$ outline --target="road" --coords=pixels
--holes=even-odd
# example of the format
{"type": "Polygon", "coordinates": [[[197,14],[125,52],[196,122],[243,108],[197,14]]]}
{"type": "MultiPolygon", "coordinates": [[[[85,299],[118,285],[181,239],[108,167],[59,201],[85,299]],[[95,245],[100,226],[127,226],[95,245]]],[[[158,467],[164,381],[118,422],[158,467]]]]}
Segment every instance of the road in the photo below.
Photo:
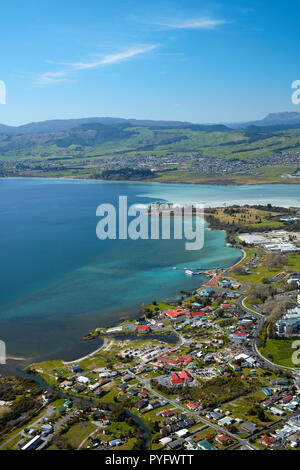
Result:
{"type": "Polygon", "coordinates": [[[74,409],[73,411],[70,412],[66,414],[58,421],[53,425],[54,431],[43,439],[43,443],[39,446],[37,450],[41,450],[45,448],[48,443],[52,440],[53,436],[57,430],[58,431],[75,413],[74,409]]]}
{"type": "MultiPolygon", "coordinates": [[[[53,406],[49,405],[48,405],[46,409],[46,411],[44,415],[35,421],[31,424],[30,427],[34,427],[40,425],[38,424],[42,423],[45,418],[49,418],[53,413],[55,409],[53,406]]],[[[1,443],[0,449],[2,449],[4,447],[19,436],[22,437],[23,437],[23,429],[15,434],[10,438],[2,444],[1,443]]],[[[25,426],[25,427],[29,427],[30,426],[25,426]]]]}
{"type": "MultiPolygon", "coordinates": [[[[253,338],[251,341],[251,348],[254,354],[259,357],[260,360],[268,367],[274,370],[288,370],[300,373],[299,369],[282,366],[274,363],[263,356],[258,349],[257,344],[257,340],[260,333],[266,320],[266,317],[257,311],[253,309],[246,306],[245,302],[247,298],[247,295],[240,297],[237,301],[237,303],[243,311],[244,310],[247,314],[249,314],[254,317],[259,321],[255,328],[253,332],[253,338]]],[[[300,375],[299,377],[299,387],[300,385],[300,375]]]]}
{"type": "MultiPolygon", "coordinates": [[[[274,369],[289,369],[283,366],[279,366],[266,359],[258,350],[256,342],[265,321],[265,316],[252,308],[245,305],[245,302],[248,296],[247,294],[241,296],[237,299],[237,303],[243,311],[258,320],[258,322],[253,331],[253,337],[251,341],[251,348],[254,354],[268,367],[274,369]]],[[[206,426],[212,427],[218,431],[224,432],[223,428],[214,423],[212,423],[196,412],[189,411],[175,400],[167,398],[168,402],[177,408],[181,410],[186,414],[195,418],[206,426]]],[[[231,433],[226,429],[226,434],[236,441],[238,441],[238,443],[230,449],[233,450],[243,445],[253,450],[257,450],[257,448],[251,444],[249,442],[250,437],[246,439],[242,439],[231,433]]],[[[150,379],[142,379],[131,371],[129,373],[140,382],[142,382],[147,390],[162,400],[166,400],[166,397],[155,391],[151,388],[150,379]]],[[[269,427],[264,429],[255,435],[256,437],[273,428],[274,427],[279,425],[289,419],[288,416],[269,427]]],[[[178,334],[180,338],[180,346],[184,341],[184,339],[178,334]]],[[[300,372],[299,373],[298,378],[300,386],[300,372]]]]}
{"type": "MultiPolygon", "coordinates": [[[[150,383],[150,379],[143,379],[137,375],[130,371],[129,370],[129,374],[130,374],[140,382],[144,384],[145,389],[162,400],[167,400],[171,404],[177,408],[184,412],[184,414],[188,415],[194,418],[201,422],[205,425],[213,428],[220,432],[224,433],[224,428],[216,424],[211,422],[204,418],[197,412],[192,412],[188,410],[175,400],[167,398],[151,388],[150,383]]],[[[242,439],[231,433],[226,430],[225,433],[233,439],[238,441],[240,445],[246,445],[251,446],[252,449],[256,449],[255,447],[249,444],[248,439],[242,439]]]]}

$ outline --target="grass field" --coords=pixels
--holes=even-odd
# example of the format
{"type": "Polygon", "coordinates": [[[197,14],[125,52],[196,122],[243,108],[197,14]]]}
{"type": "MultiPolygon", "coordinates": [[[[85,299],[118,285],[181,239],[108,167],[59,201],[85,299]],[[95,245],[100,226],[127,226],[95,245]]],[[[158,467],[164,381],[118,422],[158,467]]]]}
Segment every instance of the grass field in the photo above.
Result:
{"type": "Polygon", "coordinates": [[[268,279],[272,278],[277,274],[283,271],[283,269],[282,268],[276,269],[269,269],[263,265],[261,265],[254,269],[252,273],[244,275],[238,275],[234,274],[232,277],[237,280],[242,282],[246,282],[252,284],[261,284],[264,279],[268,279]]]}
{"type": "Polygon", "coordinates": [[[145,310],[146,309],[149,309],[152,313],[156,313],[157,309],[161,311],[163,311],[174,308],[174,306],[164,303],[158,302],[154,305],[153,303],[151,304],[144,305],[145,310]]]}
{"type": "Polygon", "coordinates": [[[250,422],[255,423],[258,427],[263,428],[267,425],[269,426],[281,419],[275,416],[270,413],[265,412],[266,416],[266,421],[261,421],[259,417],[253,413],[252,408],[258,403],[266,399],[266,395],[261,391],[249,396],[241,398],[230,404],[223,406],[222,410],[230,411],[233,417],[242,419],[245,422],[250,422]]]}
{"type": "MultiPolygon", "coordinates": [[[[270,269],[265,266],[262,260],[257,267],[253,269],[251,273],[247,274],[237,274],[233,273],[229,276],[241,282],[244,282],[250,284],[261,284],[264,279],[270,279],[280,273],[285,272],[291,272],[300,270],[300,254],[294,255],[289,255],[287,263],[283,266],[276,268],[270,269]]],[[[243,266],[244,263],[240,265],[243,266]]]]}
{"type": "Polygon", "coordinates": [[[289,271],[300,271],[300,255],[298,254],[296,255],[290,255],[289,258],[288,263],[288,267],[289,271]]]}
{"type": "Polygon", "coordinates": [[[74,425],[68,430],[66,434],[64,434],[72,448],[76,449],[82,442],[87,436],[97,429],[97,427],[92,423],[88,421],[84,422],[82,422],[74,425]]]}
{"type": "MultiPolygon", "coordinates": [[[[231,224],[242,226],[260,227],[277,228],[284,227],[284,223],[276,220],[273,220],[276,213],[270,211],[260,210],[253,208],[249,207],[249,208],[236,209],[232,208],[230,212],[224,208],[218,208],[212,215],[219,221],[224,224],[233,225],[231,224]]],[[[206,213],[209,215],[209,212],[206,213]]]]}
{"type": "Polygon", "coordinates": [[[292,344],[298,339],[296,338],[292,339],[267,339],[265,347],[261,349],[261,353],[267,357],[271,361],[279,365],[291,368],[299,368],[300,370],[300,365],[294,364],[292,360],[292,357],[296,350],[292,348],[292,344]]]}

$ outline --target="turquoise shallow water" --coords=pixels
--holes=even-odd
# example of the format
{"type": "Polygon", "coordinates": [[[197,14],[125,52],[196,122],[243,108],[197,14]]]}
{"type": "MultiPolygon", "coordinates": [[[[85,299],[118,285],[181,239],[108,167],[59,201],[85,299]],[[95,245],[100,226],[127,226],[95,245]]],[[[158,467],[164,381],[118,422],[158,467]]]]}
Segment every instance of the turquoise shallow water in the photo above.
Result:
{"type": "Polygon", "coordinates": [[[26,179],[0,179],[0,264],[0,338],[6,341],[9,355],[25,357],[28,361],[53,357],[73,358],[89,352],[96,347],[95,343],[85,343],[81,341],[82,335],[94,327],[115,324],[120,318],[137,316],[141,303],[162,299],[178,298],[180,290],[191,290],[203,283],[203,278],[184,276],[183,267],[199,267],[203,268],[226,267],[237,261],[241,255],[240,251],[225,247],[225,236],[223,232],[205,230],[205,242],[202,251],[185,251],[184,241],[146,240],[133,241],[127,240],[101,241],[96,238],[96,207],[103,202],[117,204],[119,195],[127,195],[130,204],[147,203],[159,199],[200,202],[210,201],[216,205],[233,200],[255,201],[262,196],[266,201],[286,205],[295,205],[296,193],[290,190],[290,186],[276,187],[272,186],[256,187],[223,187],[179,185],[175,186],[137,183],[112,183],[89,181],[26,179]],[[173,270],[173,265],[181,269],[173,270]],[[279,192],[283,199],[279,200],[279,192]]]}

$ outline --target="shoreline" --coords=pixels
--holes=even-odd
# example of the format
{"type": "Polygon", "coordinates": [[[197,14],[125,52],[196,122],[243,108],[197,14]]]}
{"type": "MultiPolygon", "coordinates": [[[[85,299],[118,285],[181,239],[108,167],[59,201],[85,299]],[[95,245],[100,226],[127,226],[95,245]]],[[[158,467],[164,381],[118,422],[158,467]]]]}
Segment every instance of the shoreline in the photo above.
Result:
{"type": "MultiPolygon", "coordinates": [[[[237,248],[239,251],[239,259],[229,266],[224,268],[219,268],[221,275],[233,269],[238,265],[244,260],[246,256],[246,252],[241,248],[237,248]]],[[[65,354],[62,354],[62,358],[63,362],[67,364],[71,364],[75,362],[80,362],[86,359],[91,357],[101,350],[105,345],[105,341],[101,346],[87,354],[79,358],[76,358],[71,360],[64,361],[63,356],[65,354]]],[[[136,319],[141,316],[140,309],[140,305],[137,305],[136,308],[137,312],[131,318],[136,319]]],[[[201,282],[200,287],[197,281],[198,286],[193,290],[196,290],[206,285],[207,282],[210,282],[213,278],[212,274],[210,281],[205,282],[205,280],[201,282]]],[[[210,230],[220,231],[224,232],[226,236],[228,232],[224,229],[212,228],[211,229],[207,221],[207,225],[210,230]]],[[[112,323],[111,326],[112,327],[119,325],[121,318],[117,318],[117,323],[112,323]]],[[[18,361],[25,360],[22,358],[12,358],[10,359],[18,361]]],[[[113,183],[117,184],[120,183],[115,181],[113,182],[104,180],[103,182],[109,183],[113,183]]],[[[5,179],[19,179],[17,176],[12,178],[2,178],[5,179]]],[[[132,184],[132,182],[128,181],[122,183],[126,184],[132,184]]],[[[102,180],[93,180],[93,182],[99,182],[102,180]]],[[[140,182],[135,182],[135,184],[144,184],[140,182]]],[[[76,354],[76,345],[74,345],[74,350],[76,354]]],[[[38,179],[42,180],[46,179],[38,177],[38,179]]],[[[99,325],[93,330],[95,331],[99,326],[99,325]]],[[[92,181],[84,179],[83,181],[92,181]]],[[[174,294],[178,294],[177,290],[174,294]]],[[[95,339],[99,339],[99,335],[95,339]]],[[[70,179],[68,178],[61,178],[64,179],[70,179]]],[[[55,180],[58,178],[52,178],[55,180]]],[[[224,244],[224,250],[226,247],[224,244]]],[[[159,183],[153,183],[156,184],[161,184],[159,183]]]]}
{"type": "Polygon", "coordinates": [[[105,179],[80,176],[41,176],[29,175],[27,176],[22,175],[18,176],[1,176],[0,180],[3,179],[34,179],[51,180],[49,179],[58,180],[81,181],[87,181],[107,183],[131,183],[150,184],[148,183],[157,184],[177,185],[212,186],[231,186],[235,187],[248,186],[280,185],[300,185],[300,178],[283,179],[283,181],[268,181],[256,182],[258,181],[248,182],[222,181],[218,180],[214,181],[201,181],[197,182],[181,181],[155,181],[146,179],[144,180],[109,180],[105,179]]]}
{"type": "Polygon", "coordinates": [[[246,258],[247,254],[245,250],[244,249],[240,249],[239,247],[240,251],[242,251],[243,255],[241,259],[232,266],[231,265],[228,269],[227,267],[226,270],[231,270],[235,268],[237,266],[246,258]]]}
{"type": "MultiPolygon", "coordinates": [[[[75,363],[76,362],[80,362],[84,360],[92,357],[108,344],[111,338],[107,337],[103,337],[103,344],[98,348],[91,353],[87,355],[76,360],[70,361],[63,361],[63,364],[67,364],[66,365],[75,363]]],[[[245,251],[246,250],[241,249],[240,250],[243,254],[239,261],[236,262],[232,265],[226,268],[219,268],[223,270],[220,274],[224,273],[228,270],[232,270],[232,269],[243,261],[247,255],[245,251]]],[[[118,324],[113,324],[109,327],[111,328],[117,327],[122,323],[116,323],[118,324]]],[[[205,287],[207,283],[205,283],[200,286],[201,288],[201,286],[205,287]]],[[[98,329],[102,327],[97,327],[94,331],[98,330],[98,329]]],[[[100,339],[98,335],[95,339],[100,339]]],[[[215,276],[212,276],[212,280],[213,278],[215,276]]]]}
{"type": "Polygon", "coordinates": [[[84,360],[89,358],[100,352],[102,348],[108,344],[109,338],[104,337],[103,339],[101,338],[103,342],[103,344],[98,348],[91,353],[80,358],[72,361],[63,361],[63,364],[68,365],[81,362],[84,360]]]}
{"type": "MultiPolygon", "coordinates": [[[[76,363],[92,357],[103,349],[108,343],[111,338],[107,337],[101,337],[103,344],[99,347],[90,353],[83,356],[79,358],[73,359],[69,361],[66,361],[61,358],[54,357],[53,360],[62,360],[63,364],[68,365],[76,363]]],[[[237,265],[242,262],[246,255],[245,251],[239,248],[236,248],[243,253],[240,259],[233,264],[225,268],[220,268],[221,272],[218,274],[220,275],[228,270],[232,269],[237,265]]],[[[135,320],[141,317],[141,313],[140,306],[137,306],[138,313],[131,318],[135,320]]],[[[207,283],[208,283],[215,277],[212,275],[206,274],[211,277],[210,281],[204,282],[196,288],[196,290],[202,287],[205,287],[207,283]]],[[[119,326],[122,322],[121,318],[118,323],[113,323],[107,327],[111,328],[119,326]]],[[[21,370],[26,370],[30,366],[40,362],[39,360],[29,365],[27,365],[21,370]]],[[[227,234],[226,230],[210,229],[212,230],[221,231],[225,233],[225,240],[227,234]]],[[[93,332],[97,330],[103,328],[98,325],[93,331],[93,332]]],[[[96,336],[90,340],[97,339],[99,340],[100,336],[96,336]]],[[[226,248],[226,243],[223,247],[226,248]]],[[[209,229],[209,225],[206,221],[208,227],[209,229]]],[[[210,271],[209,269],[206,271],[210,271]]],[[[81,340],[84,341],[84,339],[81,340]]]]}

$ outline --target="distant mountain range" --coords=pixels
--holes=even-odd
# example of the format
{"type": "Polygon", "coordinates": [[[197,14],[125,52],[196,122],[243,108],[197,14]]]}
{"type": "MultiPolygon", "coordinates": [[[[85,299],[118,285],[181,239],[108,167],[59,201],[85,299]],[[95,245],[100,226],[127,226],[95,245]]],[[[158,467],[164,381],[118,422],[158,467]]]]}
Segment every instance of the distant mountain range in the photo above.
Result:
{"type": "Polygon", "coordinates": [[[259,158],[266,156],[277,155],[281,152],[300,148],[299,132],[300,128],[300,113],[280,113],[270,115],[260,121],[256,121],[229,126],[222,124],[198,124],[176,121],[154,121],[103,117],[66,120],[55,120],[32,123],[16,127],[0,125],[0,161],[8,159],[15,160],[36,158],[40,160],[55,159],[77,159],[107,157],[134,154],[138,153],[142,156],[155,154],[160,155],[167,153],[171,155],[182,155],[186,153],[196,153],[203,156],[238,159],[259,158]]]}
{"type": "Polygon", "coordinates": [[[235,123],[226,125],[222,124],[194,124],[189,122],[173,121],[165,121],[143,120],[103,117],[72,119],[50,120],[30,123],[19,126],[8,126],[0,123],[0,134],[13,135],[61,132],[68,131],[82,125],[93,124],[101,124],[107,126],[120,125],[120,124],[132,126],[158,128],[187,128],[209,132],[220,131],[228,131],[231,129],[254,127],[264,128],[277,127],[277,130],[282,129],[294,128],[300,125],[300,113],[296,112],[285,112],[281,113],[273,113],[260,120],[241,123],[235,123]]]}
{"type": "Polygon", "coordinates": [[[17,127],[0,124],[0,133],[15,135],[41,133],[59,132],[68,131],[83,125],[98,124],[108,126],[119,125],[121,124],[131,126],[161,128],[181,128],[190,127],[205,131],[230,130],[224,124],[204,125],[198,125],[187,122],[175,121],[161,121],[145,120],[129,119],[105,117],[96,117],[94,118],[68,119],[62,120],[50,120],[22,125],[17,127]]]}
{"type": "Polygon", "coordinates": [[[286,128],[292,128],[300,124],[300,112],[282,112],[280,113],[271,113],[264,118],[260,120],[240,123],[229,124],[230,127],[235,128],[241,128],[254,127],[252,126],[259,127],[263,127],[267,128],[275,126],[278,127],[278,126],[286,128]]]}

